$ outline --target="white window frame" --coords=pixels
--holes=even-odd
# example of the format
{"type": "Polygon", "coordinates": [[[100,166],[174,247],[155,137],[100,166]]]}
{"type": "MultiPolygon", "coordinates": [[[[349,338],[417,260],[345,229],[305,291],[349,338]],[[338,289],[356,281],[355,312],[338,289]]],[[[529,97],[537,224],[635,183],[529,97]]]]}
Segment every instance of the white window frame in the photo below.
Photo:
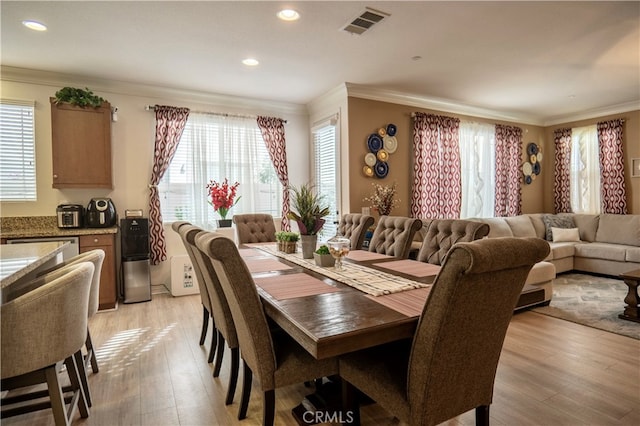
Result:
{"type": "Polygon", "coordinates": [[[35,101],[29,101],[6,99],[0,99],[0,202],[37,202],[37,187],[35,139],[35,101]]]}
{"type": "Polygon", "coordinates": [[[337,225],[343,212],[340,211],[341,207],[339,137],[339,125],[338,114],[321,120],[315,123],[311,130],[311,136],[313,159],[312,169],[313,171],[314,182],[319,195],[323,195],[330,204],[330,214],[325,217],[326,222],[320,235],[320,241],[325,241],[334,236],[337,231],[337,225]],[[319,160],[318,155],[319,143],[329,144],[333,143],[333,149],[325,146],[323,150],[326,161],[331,161],[331,152],[333,155],[333,164],[329,164],[317,161],[319,160]],[[329,177],[324,179],[322,175],[328,172],[333,172],[333,183],[329,177]],[[331,131],[333,134],[333,139],[331,142],[331,131]]]}

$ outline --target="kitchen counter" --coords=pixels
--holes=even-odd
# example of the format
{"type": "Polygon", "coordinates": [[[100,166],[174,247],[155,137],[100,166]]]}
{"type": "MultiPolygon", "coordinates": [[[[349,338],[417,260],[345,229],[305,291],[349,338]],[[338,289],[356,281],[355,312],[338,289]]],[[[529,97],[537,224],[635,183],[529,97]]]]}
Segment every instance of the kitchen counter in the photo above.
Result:
{"type": "Polygon", "coordinates": [[[0,238],[4,239],[21,238],[56,237],[64,237],[88,235],[111,234],[115,234],[119,231],[117,226],[105,228],[57,228],[57,216],[30,216],[26,217],[6,217],[0,218],[0,238]]]}
{"type": "MultiPolygon", "coordinates": [[[[46,243],[35,243],[11,245],[0,245],[0,283],[2,289],[15,283],[37,269],[41,267],[61,253],[67,242],[48,242],[46,243]]],[[[53,263],[57,263],[62,260],[61,258],[53,263]]]]}

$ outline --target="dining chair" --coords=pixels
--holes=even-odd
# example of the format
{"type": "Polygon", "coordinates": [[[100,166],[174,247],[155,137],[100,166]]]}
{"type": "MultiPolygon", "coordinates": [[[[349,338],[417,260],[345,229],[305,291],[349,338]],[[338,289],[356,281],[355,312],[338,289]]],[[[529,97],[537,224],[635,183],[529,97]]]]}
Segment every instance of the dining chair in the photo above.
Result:
{"type": "Polygon", "coordinates": [[[340,358],[339,367],[343,383],[343,402],[346,410],[351,410],[358,424],[359,416],[356,387],[390,413],[410,425],[435,425],[473,409],[476,413],[476,425],[489,425],[489,407],[492,402],[495,375],[507,328],[529,271],[535,263],[545,258],[549,252],[549,246],[542,238],[509,238],[485,239],[455,244],[449,252],[433,285],[422,312],[413,338],[348,354],[340,358]]]}
{"type": "Polygon", "coordinates": [[[408,258],[414,236],[422,228],[422,221],[418,219],[396,216],[381,216],[375,229],[369,244],[369,251],[404,259],[408,258]]]}
{"type": "Polygon", "coordinates": [[[214,320],[217,326],[217,341],[218,339],[213,377],[218,377],[221,369],[226,344],[229,348],[231,353],[231,361],[229,381],[225,403],[229,406],[233,401],[238,377],[240,356],[238,339],[235,326],[226,297],[223,292],[219,279],[210,259],[203,251],[202,246],[215,234],[195,227],[188,227],[187,241],[192,247],[196,263],[198,264],[203,276],[203,282],[208,289],[214,320]]]}
{"type": "Polygon", "coordinates": [[[422,244],[418,253],[416,260],[437,265],[441,265],[444,261],[447,254],[454,245],[459,242],[469,242],[480,239],[488,235],[489,231],[489,225],[474,221],[455,219],[432,219],[429,224],[424,235],[422,244]]]}
{"type": "Polygon", "coordinates": [[[372,216],[355,213],[349,213],[342,216],[338,226],[338,233],[351,240],[351,249],[356,250],[362,249],[363,244],[367,230],[374,224],[374,219],[372,216]]]}
{"type": "Polygon", "coordinates": [[[243,382],[242,397],[237,419],[243,420],[246,416],[251,391],[253,375],[257,377],[263,398],[263,426],[273,425],[275,414],[275,389],[292,384],[308,382],[323,377],[337,374],[337,358],[329,358],[318,360],[314,358],[287,334],[281,330],[271,331],[253,278],[233,241],[218,234],[205,238],[198,237],[197,244],[210,258],[228,302],[236,328],[243,362],[243,382]]]}
{"type": "Polygon", "coordinates": [[[82,351],[86,338],[88,318],[87,314],[94,267],[91,262],[83,262],[64,268],[67,272],[53,279],[50,275],[35,279],[39,285],[32,290],[0,306],[1,328],[1,389],[4,395],[1,402],[3,418],[40,410],[51,407],[56,425],[69,425],[78,410],[82,418],[89,417],[89,408],[80,378],[80,371],[84,369],[82,358],[82,351]],[[71,386],[63,388],[59,376],[64,364],[71,386]],[[33,385],[45,383],[47,390],[33,390],[33,385]],[[73,395],[64,395],[68,389],[73,395]],[[49,400],[43,404],[41,397],[49,400]],[[69,407],[64,402],[68,398],[69,407]]]}
{"type": "Polygon", "coordinates": [[[201,332],[199,342],[200,345],[204,345],[210,320],[211,318],[212,326],[212,336],[208,358],[208,363],[213,362],[215,352],[217,344],[217,331],[215,322],[212,311],[209,294],[200,270],[195,259],[192,246],[186,240],[186,238],[181,231],[181,228],[186,225],[192,226],[189,222],[183,221],[172,222],[172,229],[179,234],[192,265],[197,281],[199,284],[199,292],[203,308],[203,312],[201,332]]]}
{"type": "Polygon", "coordinates": [[[232,219],[236,229],[236,234],[237,244],[265,242],[276,242],[275,235],[276,231],[274,221],[272,215],[268,214],[254,213],[252,214],[240,214],[234,215],[232,219]]]}

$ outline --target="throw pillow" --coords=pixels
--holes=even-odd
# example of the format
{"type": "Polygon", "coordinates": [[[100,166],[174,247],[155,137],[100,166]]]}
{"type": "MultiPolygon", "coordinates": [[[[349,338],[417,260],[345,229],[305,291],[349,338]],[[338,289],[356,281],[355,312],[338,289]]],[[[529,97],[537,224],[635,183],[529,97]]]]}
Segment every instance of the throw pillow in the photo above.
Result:
{"type": "Polygon", "coordinates": [[[573,218],[569,215],[556,215],[546,214],[548,215],[543,215],[542,219],[545,225],[546,233],[546,241],[553,241],[553,237],[551,227],[560,228],[576,228],[573,218]]]}
{"type": "Polygon", "coordinates": [[[578,228],[560,228],[552,227],[553,242],[575,242],[580,241],[579,231],[578,228]]]}

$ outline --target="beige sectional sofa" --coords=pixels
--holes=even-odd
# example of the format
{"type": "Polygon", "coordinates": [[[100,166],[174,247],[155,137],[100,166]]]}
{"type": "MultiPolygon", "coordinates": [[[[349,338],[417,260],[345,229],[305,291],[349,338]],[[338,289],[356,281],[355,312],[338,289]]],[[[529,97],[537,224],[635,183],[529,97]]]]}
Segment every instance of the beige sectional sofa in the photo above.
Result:
{"type": "Polygon", "coordinates": [[[640,215],[623,215],[605,214],[595,215],[566,213],[557,215],[527,214],[513,217],[493,218],[477,218],[471,219],[489,224],[490,230],[487,237],[535,237],[547,239],[547,231],[553,224],[554,219],[564,220],[568,218],[573,225],[562,224],[556,234],[561,241],[549,241],[551,252],[544,262],[535,265],[526,283],[545,287],[545,301],[551,300],[552,292],[551,282],[556,274],[573,270],[578,271],[615,276],[628,271],[640,268],[640,215]]]}

